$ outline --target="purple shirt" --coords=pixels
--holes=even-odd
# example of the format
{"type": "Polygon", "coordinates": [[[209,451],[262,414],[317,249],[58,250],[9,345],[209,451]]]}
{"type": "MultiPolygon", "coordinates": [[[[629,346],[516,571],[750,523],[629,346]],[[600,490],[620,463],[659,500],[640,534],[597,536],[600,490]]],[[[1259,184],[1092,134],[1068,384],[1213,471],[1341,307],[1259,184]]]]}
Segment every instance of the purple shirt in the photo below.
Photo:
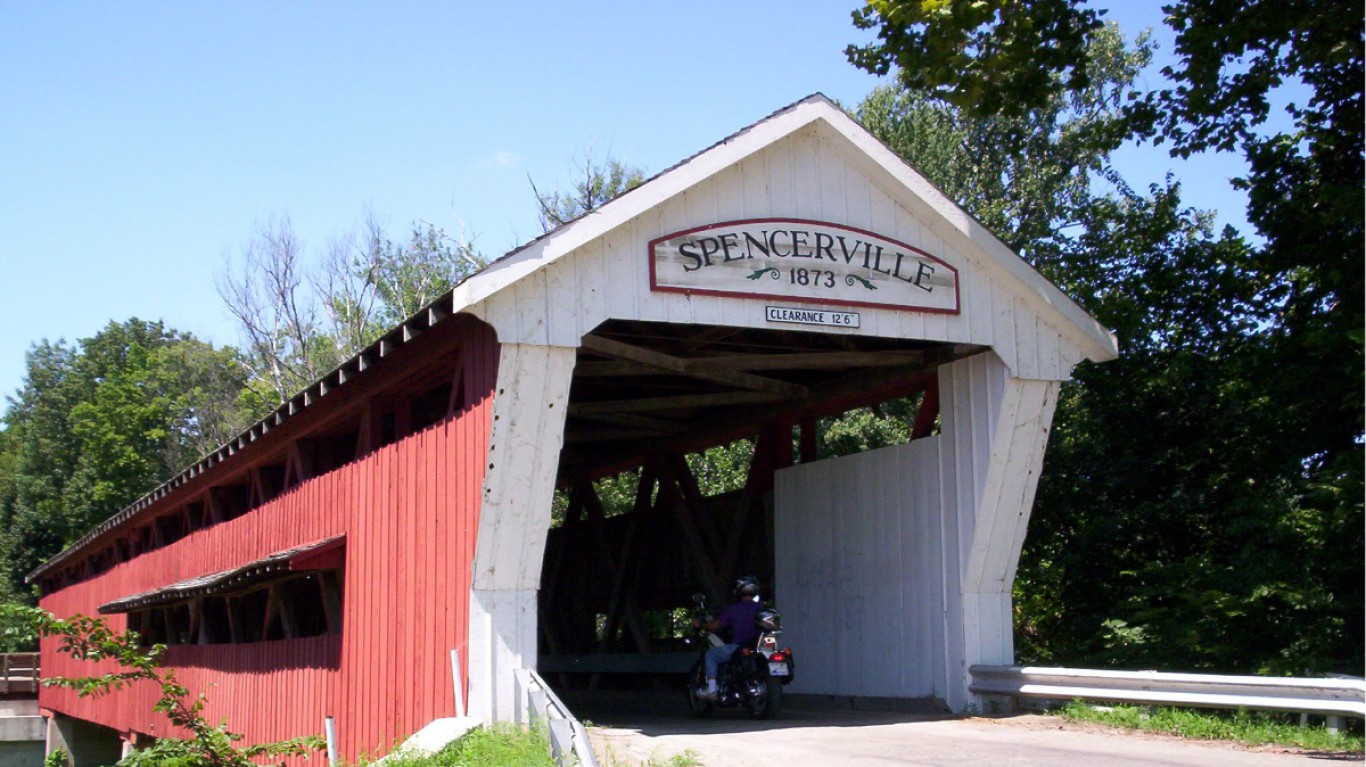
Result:
{"type": "Polygon", "coordinates": [[[742,646],[748,646],[754,644],[759,635],[760,631],[755,622],[755,618],[762,608],[762,603],[751,599],[744,599],[725,608],[718,619],[719,625],[731,627],[733,634],[730,643],[742,646]]]}

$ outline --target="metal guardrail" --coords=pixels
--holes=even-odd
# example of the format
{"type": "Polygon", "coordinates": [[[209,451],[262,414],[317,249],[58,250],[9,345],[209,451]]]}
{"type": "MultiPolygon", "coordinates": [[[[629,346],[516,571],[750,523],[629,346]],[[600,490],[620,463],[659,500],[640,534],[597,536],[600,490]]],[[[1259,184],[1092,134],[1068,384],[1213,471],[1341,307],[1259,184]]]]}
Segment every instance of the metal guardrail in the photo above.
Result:
{"type": "Polygon", "coordinates": [[[549,727],[552,757],[560,767],[569,767],[576,764],[580,767],[598,767],[586,729],[573,715],[534,669],[519,669],[516,679],[519,687],[517,719],[520,723],[528,724],[545,717],[549,727]]]}
{"type": "Polygon", "coordinates": [[[1149,671],[1119,671],[1034,667],[974,665],[970,669],[971,678],[970,691],[977,694],[1067,700],[1080,699],[1087,700],[1237,709],[1241,708],[1366,718],[1366,678],[1286,678],[1176,673],[1149,671]]]}

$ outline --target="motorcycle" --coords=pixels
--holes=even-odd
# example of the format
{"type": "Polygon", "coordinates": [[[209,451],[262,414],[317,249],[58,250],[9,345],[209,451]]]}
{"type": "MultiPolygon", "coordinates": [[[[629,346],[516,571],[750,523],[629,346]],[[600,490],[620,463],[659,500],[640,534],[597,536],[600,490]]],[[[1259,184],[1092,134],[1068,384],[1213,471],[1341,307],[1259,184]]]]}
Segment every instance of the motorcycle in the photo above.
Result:
{"type": "Polygon", "coordinates": [[[754,719],[765,719],[775,716],[781,708],[783,688],[795,678],[795,662],[790,646],[779,650],[778,639],[782,632],[780,614],[768,605],[760,610],[755,619],[760,633],[754,646],[743,646],[737,649],[730,659],[718,668],[717,695],[714,700],[698,697],[698,691],[706,688],[705,654],[712,648],[726,644],[718,635],[704,628],[715,618],[703,594],[695,594],[693,620],[698,634],[686,641],[691,645],[698,645],[698,656],[689,674],[687,695],[690,709],[697,717],[709,717],[716,708],[744,708],[754,719]]]}

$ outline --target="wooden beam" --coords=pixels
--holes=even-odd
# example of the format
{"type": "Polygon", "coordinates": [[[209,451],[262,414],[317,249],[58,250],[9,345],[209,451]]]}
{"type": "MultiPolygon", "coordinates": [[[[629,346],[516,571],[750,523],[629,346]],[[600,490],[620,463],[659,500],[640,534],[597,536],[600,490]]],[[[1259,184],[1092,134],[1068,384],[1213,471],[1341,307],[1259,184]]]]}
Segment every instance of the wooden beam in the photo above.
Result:
{"type": "Polygon", "coordinates": [[[225,596],[225,603],[229,626],[230,641],[235,644],[239,644],[244,642],[243,630],[243,621],[240,612],[239,600],[233,596],[225,596]]]}
{"type": "Polygon", "coordinates": [[[920,439],[930,436],[939,415],[939,397],[938,380],[936,376],[927,383],[913,426],[911,436],[912,440],[920,439]]]}
{"type": "Polygon", "coordinates": [[[688,377],[726,385],[739,389],[777,394],[792,398],[805,397],[808,392],[806,387],[787,382],[742,372],[714,371],[694,369],[690,360],[669,355],[653,350],[589,334],[583,338],[582,346],[590,351],[655,367],[688,377]]]}
{"type": "Polygon", "coordinates": [[[319,571],[317,575],[321,600],[324,610],[328,634],[342,634],[343,609],[339,581],[339,571],[319,571]]]}
{"type": "Polygon", "coordinates": [[[362,410],[355,452],[355,458],[360,458],[382,446],[382,401],[378,398],[372,397],[367,401],[362,410]]]}
{"type": "Polygon", "coordinates": [[[187,635],[191,644],[211,644],[211,638],[207,636],[207,628],[203,613],[203,598],[195,598],[190,601],[190,627],[187,635]]]}
{"type": "MultiPolygon", "coordinates": [[[[706,587],[715,604],[725,604],[727,595],[725,585],[720,579],[712,557],[710,555],[688,504],[680,503],[672,503],[673,511],[681,530],[685,552],[692,558],[698,571],[702,576],[706,587]]],[[[661,498],[665,494],[661,488],[661,498]]],[[[677,492],[676,485],[672,492],[677,492]]]]}
{"type": "Polygon", "coordinates": [[[664,437],[668,435],[667,431],[643,429],[593,429],[588,431],[576,430],[567,434],[565,440],[566,444],[573,444],[578,445],[628,440],[664,437]]]}
{"type": "Polygon", "coordinates": [[[296,617],[293,610],[293,605],[291,602],[284,600],[273,585],[272,590],[273,598],[278,600],[278,609],[282,627],[284,638],[289,639],[295,638],[298,634],[296,617]]]}
{"type": "Polygon", "coordinates": [[[799,446],[799,459],[801,463],[809,463],[817,460],[817,452],[819,421],[815,417],[803,416],[799,422],[800,435],[799,446]]]}
{"type": "Polygon", "coordinates": [[[462,350],[457,350],[457,356],[451,380],[451,390],[447,405],[447,417],[454,415],[465,408],[466,403],[464,366],[462,350]]]}
{"type": "Polygon", "coordinates": [[[309,445],[303,444],[305,440],[299,439],[290,444],[286,454],[286,460],[284,474],[282,480],[282,491],[296,486],[312,478],[313,470],[309,445]]]}
{"type": "Polygon", "coordinates": [[[272,621],[278,608],[278,601],[276,593],[276,586],[273,584],[267,588],[267,593],[266,608],[264,612],[264,619],[261,628],[260,637],[260,641],[268,641],[270,638],[269,632],[272,621]]]}
{"type": "Polygon", "coordinates": [[[921,351],[898,351],[864,352],[837,351],[833,352],[808,352],[784,354],[741,354],[688,359],[688,364],[691,370],[708,372],[735,371],[814,370],[877,367],[902,367],[924,362],[926,354],[921,351]]]}
{"type": "Polygon", "coordinates": [[[611,361],[585,361],[576,363],[574,370],[574,378],[582,378],[645,376],[653,376],[674,375],[671,371],[630,361],[618,360],[611,361]]]}
{"type": "MultiPolygon", "coordinates": [[[[624,444],[589,455],[566,450],[562,455],[565,473],[595,477],[611,475],[640,464],[643,457],[673,452],[692,452],[755,434],[764,423],[780,416],[798,418],[803,416],[822,417],[840,414],[854,408],[913,394],[923,389],[929,379],[934,377],[933,368],[918,366],[855,373],[822,385],[819,393],[799,402],[769,401],[767,408],[739,407],[718,411],[688,430],[681,433],[667,445],[642,441],[624,444]]],[[[739,392],[728,396],[749,398],[761,395],[739,392]]]]}
{"type": "Polygon", "coordinates": [[[404,397],[397,400],[394,412],[394,442],[397,442],[411,435],[413,430],[412,403],[412,397],[404,397]]]}
{"type": "Polygon", "coordinates": [[[615,576],[607,613],[604,636],[599,646],[599,651],[606,651],[614,640],[622,617],[630,617],[626,608],[628,597],[628,588],[633,577],[634,564],[639,557],[640,541],[645,535],[641,528],[651,508],[651,499],[658,474],[653,464],[647,464],[641,471],[633,510],[630,516],[624,549],[615,569],[615,576]]]}
{"type": "Polygon", "coordinates": [[[686,424],[679,422],[627,413],[591,413],[589,414],[576,414],[575,417],[584,420],[661,433],[671,433],[686,424]]]}
{"type": "Polygon", "coordinates": [[[762,392],[729,392],[725,393],[668,396],[586,403],[570,404],[569,409],[569,416],[581,416],[627,412],[649,412],[663,410],[676,410],[780,401],[783,396],[762,392]]]}

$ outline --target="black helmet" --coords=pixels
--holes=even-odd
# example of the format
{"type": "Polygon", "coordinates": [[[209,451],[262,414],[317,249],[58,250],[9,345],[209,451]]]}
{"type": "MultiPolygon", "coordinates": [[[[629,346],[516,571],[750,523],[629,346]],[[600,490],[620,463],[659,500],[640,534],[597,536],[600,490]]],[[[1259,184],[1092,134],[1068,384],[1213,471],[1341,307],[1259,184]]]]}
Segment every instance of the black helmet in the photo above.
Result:
{"type": "Polygon", "coordinates": [[[777,610],[770,608],[766,608],[756,615],[755,622],[757,626],[768,631],[776,632],[781,631],[781,621],[780,616],[777,610]]]}
{"type": "Polygon", "coordinates": [[[756,596],[759,592],[759,581],[753,576],[742,576],[735,581],[734,590],[737,597],[746,596],[756,596]]]}

